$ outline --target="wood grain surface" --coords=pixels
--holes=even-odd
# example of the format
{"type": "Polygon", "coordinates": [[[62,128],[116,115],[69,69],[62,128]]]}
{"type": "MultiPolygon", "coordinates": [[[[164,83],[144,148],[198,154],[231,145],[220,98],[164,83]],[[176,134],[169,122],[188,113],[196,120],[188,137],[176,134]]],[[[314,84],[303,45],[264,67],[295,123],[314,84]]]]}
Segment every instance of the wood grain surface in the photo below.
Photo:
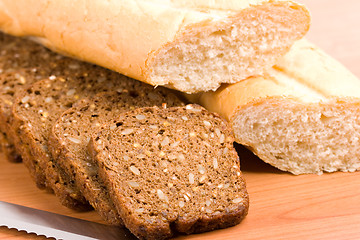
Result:
{"type": "MultiPolygon", "coordinates": [[[[350,173],[336,173],[319,175],[306,175],[296,176],[282,172],[264,163],[242,147],[237,145],[238,152],[241,158],[241,167],[247,182],[247,186],[250,197],[250,210],[248,215],[242,223],[234,227],[209,233],[178,237],[178,239],[326,239],[360,239],[360,172],[350,173]]],[[[341,62],[360,78],[360,16],[358,12],[360,8],[360,0],[298,0],[308,6],[312,14],[312,27],[307,37],[341,62]]],[[[76,212],[61,206],[53,195],[40,190],[35,187],[23,165],[6,162],[4,157],[0,154],[0,200],[19,204],[97,222],[103,222],[94,211],[82,213],[76,212]]],[[[0,239],[44,239],[46,238],[0,227],[0,239]]]]}

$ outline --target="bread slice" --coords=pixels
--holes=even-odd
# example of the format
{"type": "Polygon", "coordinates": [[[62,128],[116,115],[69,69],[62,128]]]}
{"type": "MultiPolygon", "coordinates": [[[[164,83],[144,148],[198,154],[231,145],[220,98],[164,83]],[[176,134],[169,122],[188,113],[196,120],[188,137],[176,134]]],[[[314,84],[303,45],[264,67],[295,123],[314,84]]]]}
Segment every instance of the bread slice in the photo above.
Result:
{"type": "Polygon", "coordinates": [[[80,209],[88,207],[87,202],[71,180],[53,161],[49,149],[48,140],[51,128],[60,115],[77,101],[85,97],[90,96],[102,91],[117,90],[121,91],[124,87],[141,83],[118,74],[104,69],[86,64],[90,68],[79,68],[78,71],[81,78],[76,76],[73,78],[52,75],[47,79],[37,82],[23,92],[16,100],[13,106],[13,111],[14,119],[13,126],[20,138],[20,142],[14,144],[20,148],[26,149],[20,153],[22,154],[27,151],[31,153],[27,158],[23,157],[24,162],[29,168],[31,175],[39,186],[44,184],[54,190],[55,194],[60,200],[62,204],[71,208],[80,209]]]}
{"type": "Polygon", "coordinates": [[[3,0],[1,4],[0,19],[0,28],[8,33],[20,36],[29,36],[54,50],[112,69],[128,76],[155,85],[164,85],[182,91],[190,93],[217,89],[221,83],[233,83],[261,73],[265,69],[271,67],[279,57],[289,50],[291,45],[308,31],[310,23],[309,13],[304,6],[290,1],[276,0],[265,0],[193,1],[187,0],[163,1],[147,0],[109,1],[97,0],[76,2],[69,0],[57,1],[3,0]]]}
{"type": "Polygon", "coordinates": [[[213,93],[206,93],[192,96],[192,100],[196,100],[208,109],[217,112],[230,121],[235,134],[236,141],[249,147],[264,161],[280,169],[295,174],[316,173],[340,171],[354,171],[360,169],[359,149],[360,143],[360,114],[358,110],[360,102],[360,80],[351,73],[342,65],[312,44],[302,39],[294,45],[291,51],[287,54],[263,77],[250,78],[243,82],[226,86],[213,93]]]}
{"type": "MultiPolygon", "coordinates": [[[[19,142],[15,142],[15,146],[23,157],[23,161],[38,186],[45,186],[54,191],[56,195],[65,206],[77,209],[87,208],[87,203],[79,191],[74,191],[73,183],[68,181],[68,177],[61,173],[60,169],[52,163],[52,159],[48,149],[47,139],[52,124],[62,112],[71,106],[77,99],[76,94],[66,95],[66,90],[69,91],[68,85],[66,85],[66,80],[62,78],[58,78],[53,80],[47,79],[43,80],[36,83],[31,86],[17,98],[14,104],[13,109],[14,120],[12,124],[16,134],[19,136],[19,142]],[[28,151],[31,154],[23,154],[28,151]]],[[[72,88],[76,84],[72,82],[72,88]]]]}
{"type": "Polygon", "coordinates": [[[176,107],[164,109],[156,107],[139,109],[118,115],[117,119],[92,136],[89,146],[94,162],[99,168],[99,174],[108,188],[111,198],[115,205],[127,228],[140,239],[163,239],[171,237],[175,232],[188,233],[202,232],[236,225],[244,218],[248,210],[248,197],[244,181],[241,174],[238,155],[233,146],[233,139],[232,134],[227,123],[217,116],[196,105],[188,105],[184,107],[176,107]]]}
{"type": "Polygon", "coordinates": [[[64,112],[54,126],[49,140],[54,161],[64,169],[97,212],[110,224],[119,224],[120,218],[113,204],[103,183],[98,177],[97,168],[89,160],[89,155],[87,151],[87,147],[91,134],[95,132],[104,124],[110,121],[122,113],[139,107],[152,106],[165,104],[169,107],[174,106],[180,106],[184,105],[177,97],[168,90],[160,87],[155,89],[148,85],[143,84],[140,86],[128,87],[127,91],[119,92],[102,93],[98,94],[93,98],[85,100],[75,106],[64,112]]]}
{"type": "Polygon", "coordinates": [[[45,52],[48,56],[55,55],[40,45],[25,39],[18,38],[1,33],[0,34],[0,83],[2,87],[0,90],[0,131],[2,131],[3,136],[2,145],[3,151],[8,160],[14,162],[21,162],[21,157],[17,152],[13,144],[16,134],[11,133],[12,129],[11,124],[9,124],[11,112],[11,107],[15,98],[17,93],[30,84],[41,79],[44,75],[42,71],[40,73],[35,66],[37,62],[44,62],[49,63],[49,61],[39,61],[40,59],[36,56],[41,56],[45,59],[45,52]]]}
{"type": "Polygon", "coordinates": [[[10,72],[4,73],[0,75],[0,85],[2,86],[0,89],[0,130],[3,134],[4,152],[8,160],[13,162],[17,162],[21,161],[21,156],[17,153],[13,144],[17,139],[17,135],[13,133],[13,130],[11,124],[11,109],[17,95],[21,90],[25,88],[30,84],[34,82],[38,81],[38,77],[33,69],[22,69],[16,72],[10,72]]]}

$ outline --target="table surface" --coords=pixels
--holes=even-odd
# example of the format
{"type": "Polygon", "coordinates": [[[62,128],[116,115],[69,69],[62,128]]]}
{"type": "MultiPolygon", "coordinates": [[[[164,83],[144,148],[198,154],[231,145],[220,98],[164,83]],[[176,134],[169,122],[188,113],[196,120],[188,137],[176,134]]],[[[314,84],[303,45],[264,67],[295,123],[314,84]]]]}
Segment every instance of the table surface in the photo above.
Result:
{"type": "MultiPolygon", "coordinates": [[[[360,239],[360,172],[350,173],[336,173],[319,175],[307,175],[295,176],[278,170],[264,163],[242,147],[237,146],[241,161],[241,167],[247,182],[247,187],[250,197],[250,207],[249,214],[242,223],[234,227],[203,234],[199,234],[179,237],[178,239],[299,239],[360,239]]],[[[360,7],[360,0],[297,0],[306,4],[312,13],[312,25],[308,38],[341,62],[360,78],[360,15],[358,11],[360,7]]],[[[98,222],[102,222],[98,215],[93,211],[84,213],[75,212],[60,205],[54,196],[36,188],[30,179],[26,169],[22,164],[9,163],[0,154],[0,200],[6,201],[53,212],[98,222]]],[[[46,239],[35,235],[0,227],[0,239],[46,239]]]]}

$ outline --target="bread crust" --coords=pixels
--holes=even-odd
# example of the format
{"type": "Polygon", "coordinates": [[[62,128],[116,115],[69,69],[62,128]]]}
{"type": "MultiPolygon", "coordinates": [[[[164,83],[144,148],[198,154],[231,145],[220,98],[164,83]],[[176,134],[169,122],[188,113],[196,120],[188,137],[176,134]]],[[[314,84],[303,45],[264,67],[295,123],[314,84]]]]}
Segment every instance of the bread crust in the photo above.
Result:
{"type": "MultiPolygon", "coordinates": [[[[284,24],[284,28],[295,26],[301,26],[289,34],[292,38],[278,48],[267,48],[266,52],[271,52],[271,56],[279,56],[286,52],[295,39],[302,37],[308,31],[310,19],[309,14],[304,6],[288,1],[271,0],[213,1],[204,1],[189,3],[192,1],[171,1],[172,3],[157,3],[150,1],[135,0],[131,1],[107,1],[97,0],[87,1],[83,0],[73,1],[69,0],[59,1],[31,0],[1,0],[0,5],[0,28],[7,33],[19,36],[30,36],[35,40],[58,52],[106,67],[133,78],[155,85],[163,85],[187,92],[215,89],[219,86],[220,82],[213,82],[211,76],[204,76],[207,83],[202,86],[181,86],[185,80],[175,82],[170,78],[163,77],[158,79],[152,76],[153,72],[154,62],[170,48],[178,48],[181,44],[190,39],[196,39],[200,33],[222,31],[242,21],[251,21],[279,14],[287,15],[294,14],[290,16],[281,16],[289,18],[284,24]],[[246,19],[251,15],[259,15],[252,20],[246,19]]],[[[255,66],[260,65],[256,72],[261,73],[264,69],[274,64],[275,58],[269,57],[268,64],[252,64],[255,66]]],[[[249,76],[249,72],[247,76],[243,75],[229,78],[224,82],[235,82],[249,76]]],[[[269,26],[268,32],[277,31],[269,26]]],[[[252,46],[259,51],[259,46],[252,46]]],[[[246,72],[241,69],[236,72],[246,72]]],[[[255,59],[261,55],[250,58],[255,59]]]]}

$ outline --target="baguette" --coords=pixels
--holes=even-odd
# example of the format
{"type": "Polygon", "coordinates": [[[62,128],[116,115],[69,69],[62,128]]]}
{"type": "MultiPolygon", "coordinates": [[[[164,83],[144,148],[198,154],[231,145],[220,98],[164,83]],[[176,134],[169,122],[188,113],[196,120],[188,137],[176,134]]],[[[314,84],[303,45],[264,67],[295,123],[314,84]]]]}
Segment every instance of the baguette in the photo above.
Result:
{"type": "Polygon", "coordinates": [[[162,85],[189,93],[217,89],[221,83],[233,83],[260,73],[274,64],[278,58],[287,52],[294,41],[299,39],[309,30],[310,18],[308,10],[303,6],[290,1],[272,0],[246,0],[216,1],[204,0],[200,1],[180,0],[171,1],[159,0],[105,0],[66,0],[58,1],[36,0],[0,0],[0,30],[18,36],[31,36],[35,40],[54,50],[116,71],[128,76],[156,86],[162,85]]]}
{"type": "Polygon", "coordinates": [[[218,91],[187,96],[193,101],[200,103],[208,109],[218,113],[230,121],[237,142],[247,146],[251,149],[264,161],[280,169],[295,174],[316,173],[340,171],[354,171],[360,169],[359,155],[360,151],[360,81],[342,65],[312,44],[302,39],[263,77],[253,77],[235,84],[223,86],[218,91]]]}

